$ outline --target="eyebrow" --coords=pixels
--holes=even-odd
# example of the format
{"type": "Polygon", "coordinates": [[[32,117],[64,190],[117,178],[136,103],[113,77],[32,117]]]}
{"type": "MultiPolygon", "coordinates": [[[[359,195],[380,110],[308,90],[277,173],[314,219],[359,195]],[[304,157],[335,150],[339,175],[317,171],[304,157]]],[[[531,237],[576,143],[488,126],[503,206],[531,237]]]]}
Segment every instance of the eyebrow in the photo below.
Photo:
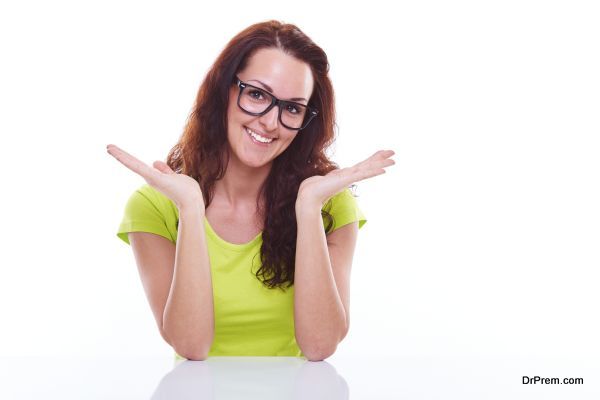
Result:
{"type": "MultiPolygon", "coordinates": [[[[264,83],[259,80],[254,80],[254,79],[252,80],[248,80],[251,81],[257,82],[260,84],[268,91],[272,94],[273,94],[273,91],[271,87],[264,83]]],[[[307,102],[309,101],[304,98],[296,98],[298,97],[289,99],[291,101],[299,101],[303,100],[307,102]]]]}

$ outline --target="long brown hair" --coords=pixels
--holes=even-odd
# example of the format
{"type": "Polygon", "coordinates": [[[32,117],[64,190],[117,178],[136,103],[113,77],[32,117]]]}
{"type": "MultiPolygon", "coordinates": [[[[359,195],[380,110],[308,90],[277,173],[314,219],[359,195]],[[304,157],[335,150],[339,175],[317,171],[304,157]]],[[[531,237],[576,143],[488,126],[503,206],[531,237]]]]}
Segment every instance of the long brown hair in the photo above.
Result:
{"type": "MultiPolygon", "coordinates": [[[[169,152],[167,163],[174,171],[188,175],[198,181],[203,192],[206,208],[213,198],[215,182],[223,177],[228,163],[227,140],[227,110],[231,85],[236,74],[244,69],[250,56],[261,48],[277,48],[309,65],[314,79],[314,88],[308,104],[318,109],[319,113],[306,128],[299,132],[287,149],[274,160],[269,175],[260,189],[257,201],[257,210],[264,222],[260,255],[262,265],[255,275],[269,288],[292,286],[294,281],[295,259],[297,231],[295,204],[300,183],[309,176],[324,175],[340,166],[328,159],[325,152],[335,139],[335,116],[334,91],[328,74],[329,65],[326,53],[295,25],[272,20],[250,26],[235,36],[226,46],[208,72],[198,91],[195,104],[179,141],[169,152]],[[260,209],[260,200],[264,196],[264,209],[260,209]]],[[[326,219],[326,234],[332,229],[333,219],[326,206],[321,215],[326,219]]]]}

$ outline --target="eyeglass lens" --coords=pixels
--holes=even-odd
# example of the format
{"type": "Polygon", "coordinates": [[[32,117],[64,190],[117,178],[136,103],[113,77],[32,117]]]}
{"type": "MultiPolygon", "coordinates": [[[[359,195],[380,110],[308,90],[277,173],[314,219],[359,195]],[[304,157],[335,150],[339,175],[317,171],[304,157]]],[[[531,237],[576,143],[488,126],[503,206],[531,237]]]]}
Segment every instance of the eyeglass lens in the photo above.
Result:
{"type": "MultiPolygon", "coordinates": [[[[239,105],[245,110],[252,113],[263,113],[272,103],[272,94],[254,87],[248,87],[243,87],[241,94],[240,93],[239,105]]],[[[301,128],[307,112],[307,107],[300,104],[292,103],[285,103],[282,105],[283,109],[281,112],[281,122],[290,128],[296,129],[301,128]]]]}

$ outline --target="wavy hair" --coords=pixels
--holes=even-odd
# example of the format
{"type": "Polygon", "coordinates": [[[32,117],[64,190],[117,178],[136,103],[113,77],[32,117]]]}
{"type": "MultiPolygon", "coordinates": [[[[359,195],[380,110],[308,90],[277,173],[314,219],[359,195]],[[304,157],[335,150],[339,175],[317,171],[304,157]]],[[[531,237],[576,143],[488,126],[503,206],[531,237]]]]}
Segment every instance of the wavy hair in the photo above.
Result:
{"type": "MultiPolygon", "coordinates": [[[[336,134],[334,91],[328,74],[329,65],[326,53],[295,25],[271,20],[252,25],[242,31],[229,41],[205,76],[197,94],[195,104],[188,118],[183,133],[178,142],[170,151],[166,162],[175,172],[185,174],[197,180],[203,192],[206,208],[210,203],[214,194],[215,181],[223,178],[229,159],[227,148],[227,111],[230,89],[235,75],[246,68],[248,59],[258,50],[264,48],[276,48],[310,65],[315,87],[307,104],[319,109],[319,114],[294,139],[287,149],[274,160],[269,174],[259,191],[257,210],[264,223],[260,256],[262,265],[254,275],[268,288],[282,288],[287,283],[288,288],[293,285],[294,280],[297,227],[295,205],[299,187],[303,180],[313,175],[324,175],[340,166],[328,159],[325,151],[334,142],[336,134]],[[264,209],[261,209],[260,198],[264,198],[264,209]]],[[[332,230],[333,217],[329,212],[329,203],[321,212],[326,221],[326,234],[332,230]]]]}

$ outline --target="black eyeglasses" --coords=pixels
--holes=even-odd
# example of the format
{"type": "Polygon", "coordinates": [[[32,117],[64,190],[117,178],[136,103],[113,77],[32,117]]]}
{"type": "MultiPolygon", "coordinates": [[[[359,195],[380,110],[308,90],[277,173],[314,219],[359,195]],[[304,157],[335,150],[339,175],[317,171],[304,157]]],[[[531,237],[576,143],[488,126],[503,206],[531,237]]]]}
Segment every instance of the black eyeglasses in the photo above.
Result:
{"type": "Polygon", "coordinates": [[[278,118],[281,124],[285,127],[292,130],[303,130],[318,113],[316,109],[296,102],[281,100],[277,98],[265,90],[255,86],[242,82],[236,75],[234,83],[240,88],[237,103],[241,110],[251,115],[258,116],[266,115],[274,106],[279,106],[279,111],[278,118]]]}

